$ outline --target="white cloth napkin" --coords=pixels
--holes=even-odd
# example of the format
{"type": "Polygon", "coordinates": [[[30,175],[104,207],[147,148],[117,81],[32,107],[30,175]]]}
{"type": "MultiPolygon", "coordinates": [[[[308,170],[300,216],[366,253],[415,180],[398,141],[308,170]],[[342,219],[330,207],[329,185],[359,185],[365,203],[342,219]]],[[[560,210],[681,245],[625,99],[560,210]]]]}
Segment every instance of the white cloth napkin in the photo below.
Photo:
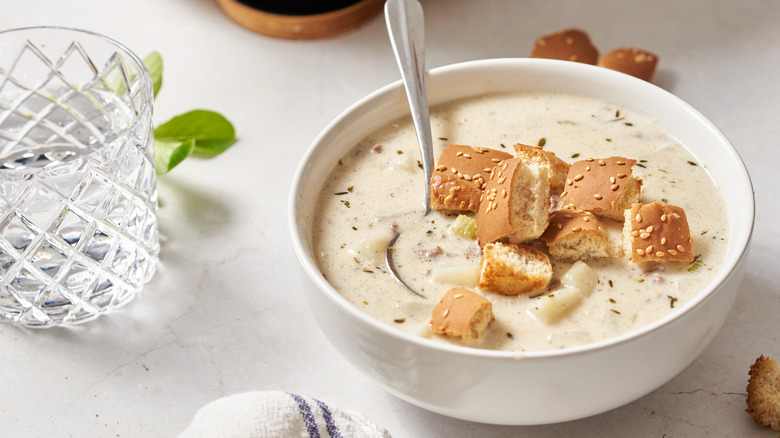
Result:
{"type": "Polygon", "coordinates": [[[199,409],[192,421],[179,438],[279,438],[294,437],[317,438],[333,438],[366,437],[388,438],[392,436],[384,429],[358,413],[329,406],[319,400],[280,391],[254,391],[227,396],[211,402],[199,409]]]}

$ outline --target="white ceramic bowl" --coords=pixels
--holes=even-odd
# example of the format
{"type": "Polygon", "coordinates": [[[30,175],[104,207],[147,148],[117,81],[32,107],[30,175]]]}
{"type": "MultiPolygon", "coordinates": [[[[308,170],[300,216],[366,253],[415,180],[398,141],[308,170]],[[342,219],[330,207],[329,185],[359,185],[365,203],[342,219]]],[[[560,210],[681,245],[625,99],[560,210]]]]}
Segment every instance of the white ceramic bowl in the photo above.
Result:
{"type": "Polygon", "coordinates": [[[375,320],[349,303],[326,281],[315,263],[312,246],[312,220],[319,189],[338,159],[372,131],[409,112],[402,84],[397,82],[376,91],[347,109],[320,134],[305,155],[292,184],[289,215],[294,247],[305,275],[304,291],[312,314],[329,340],[351,364],[393,394],[423,408],[452,417],[479,422],[512,425],[531,425],[566,421],[601,413],[628,403],[656,389],[688,366],[712,340],[733,305],[744,271],[743,267],[754,220],[754,197],[749,175],[732,145],[705,117],[675,96],[647,82],[605,69],[571,62],[519,58],[476,61],[436,68],[428,76],[428,92],[431,105],[465,97],[498,91],[546,90],[568,92],[606,100],[656,119],[706,166],[727,200],[729,219],[729,244],[723,267],[709,286],[693,300],[674,313],[637,331],[601,342],[554,351],[524,352],[487,351],[443,344],[405,334],[375,320]]]}

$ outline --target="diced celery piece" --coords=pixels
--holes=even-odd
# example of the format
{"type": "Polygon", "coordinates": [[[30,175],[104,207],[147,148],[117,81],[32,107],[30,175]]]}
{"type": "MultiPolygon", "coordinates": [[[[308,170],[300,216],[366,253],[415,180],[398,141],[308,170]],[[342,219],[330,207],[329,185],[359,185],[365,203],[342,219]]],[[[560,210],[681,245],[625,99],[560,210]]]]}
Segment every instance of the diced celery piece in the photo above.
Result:
{"type": "Polygon", "coordinates": [[[469,239],[474,239],[476,235],[476,220],[466,215],[460,214],[453,222],[449,227],[450,233],[469,239]]]}

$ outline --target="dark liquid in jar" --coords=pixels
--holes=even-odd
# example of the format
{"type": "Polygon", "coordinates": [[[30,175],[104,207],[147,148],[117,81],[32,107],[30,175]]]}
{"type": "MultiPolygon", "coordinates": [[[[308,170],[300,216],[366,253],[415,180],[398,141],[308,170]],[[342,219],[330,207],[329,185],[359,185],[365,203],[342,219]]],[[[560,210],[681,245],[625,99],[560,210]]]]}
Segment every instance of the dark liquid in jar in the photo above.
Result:
{"type": "Polygon", "coordinates": [[[328,1],[306,0],[287,0],[283,1],[275,0],[239,0],[242,4],[255,9],[270,13],[285,15],[311,15],[324,13],[339,10],[357,3],[361,0],[332,0],[328,1]]]}

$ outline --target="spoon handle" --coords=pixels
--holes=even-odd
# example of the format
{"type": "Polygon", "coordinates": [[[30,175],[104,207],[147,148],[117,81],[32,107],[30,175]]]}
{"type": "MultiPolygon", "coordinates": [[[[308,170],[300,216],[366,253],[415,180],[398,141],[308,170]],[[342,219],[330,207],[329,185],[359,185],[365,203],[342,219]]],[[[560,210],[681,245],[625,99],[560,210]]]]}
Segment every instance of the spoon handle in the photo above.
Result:
{"type": "Polygon", "coordinates": [[[430,213],[430,183],[433,167],[433,150],[431,129],[425,82],[424,21],[422,5],[416,0],[387,0],[385,4],[385,15],[388,31],[395,56],[399,66],[405,87],[419,144],[425,178],[425,214],[430,213]]]}

